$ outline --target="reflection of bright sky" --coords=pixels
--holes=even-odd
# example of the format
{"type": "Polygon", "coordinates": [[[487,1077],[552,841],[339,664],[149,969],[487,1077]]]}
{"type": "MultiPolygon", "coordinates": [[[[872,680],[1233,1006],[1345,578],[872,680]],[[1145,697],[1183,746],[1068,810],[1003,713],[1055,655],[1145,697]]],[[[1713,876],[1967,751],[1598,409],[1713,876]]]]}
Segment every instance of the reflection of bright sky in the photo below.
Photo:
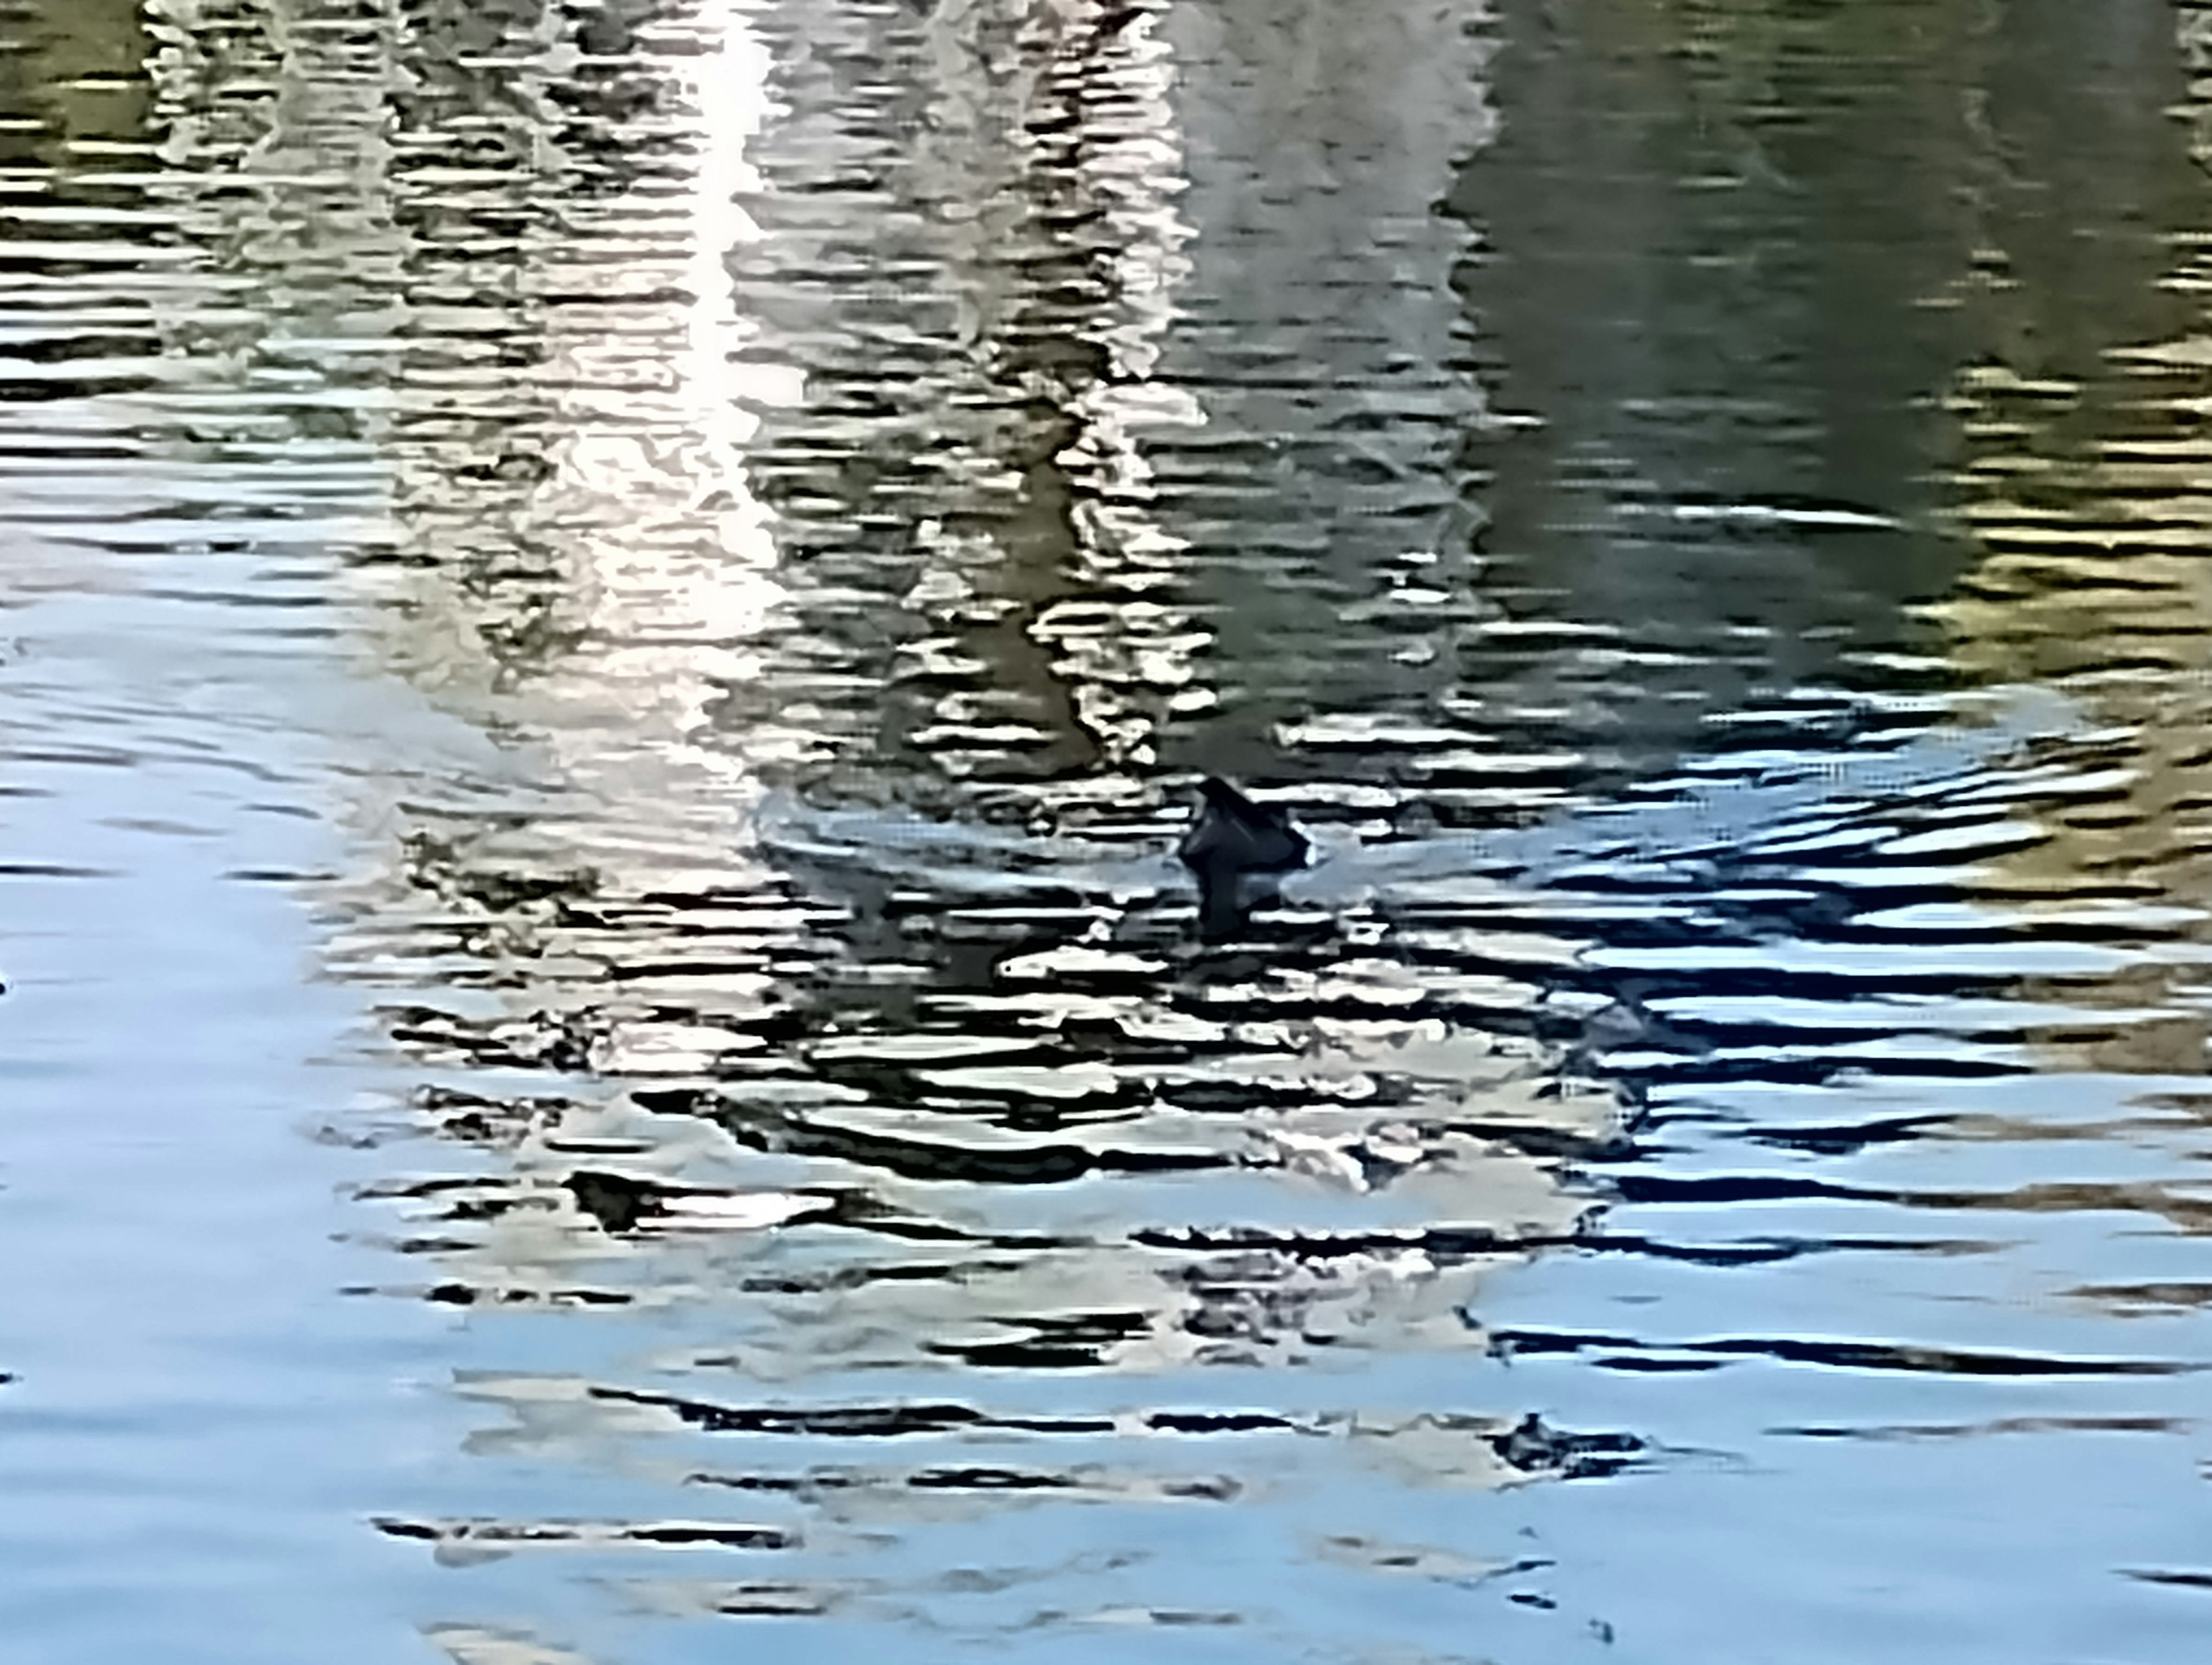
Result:
{"type": "MultiPolygon", "coordinates": [[[[1116,94],[1119,118],[1096,122],[1097,138],[1077,152],[1077,168],[1112,229],[1109,286],[1119,316],[1100,319],[1097,331],[1109,355],[1110,374],[1080,393],[1076,405],[1085,426],[1069,460],[1093,477],[1089,538],[1132,593],[1156,587],[1147,575],[1176,570],[1187,545],[1158,519],[1153,469],[1140,442],[1147,429],[1201,427],[1205,412],[1188,390],[1153,377],[1176,316],[1176,291],[1190,270],[1181,249],[1195,234],[1176,212],[1176,197],[1185,187],[1181,146],[1174,125],[1172,50],[1146,17],[1117,35],[1109,72],[1103,64],[1093,83],[1116,94]]],[[[1082,606],[1073,610],[1067,630],[1056,632],[1051,614],[1040,623],[1040,634],[1058,639],[1079,681],[1078,709],[1114,758],[1152,762],[1153,720],[1142,708],[1115,696],[1114,683],[1182,690],[1185,709],[1197,703],[1194,657],[1207,636],[1191,612],[1136,601],[1133,593],[1119,623],[1103,626],[1082,606]]]]}
{"type": "Polygon", "coordinates": [[[695,743],[720,681],[746,677],[754,667],[742,644],[759,631],[781,592],[768,574],[775,555],[765,513],[751,491],[742,450],[758,422],[752,409],[793,397],[797,375],[744,361],[750,331],[739,314],[727,257],[759,233],[737,197],[759,187],[746,148],[768,112],[769,52],[738,8],[711,0],[686,20],[696,53],[667,58],[678,133],[684,153],[680,230],[654,236],[672,207],[666,179],[648,176],[611,203],[582,209],[550,281],[653,297],[620,308],[612,331],[599,307],[549,309],[549,384],[559,389],[552,477],[534,507],[556,539],[582,534],[583,580],[592,598],[589,641],[556,660],[543,693],[572,720],[546,723],[546,738],[574,785],[620,804],[653,829],[634,855],[647,865],[670,854],[661,840],[675,826],[690,823],[705,842],[686,854],[710,863],[746,787],[729,750],[695,743]],[[689,804],[653,804],[651,790],[684,793],[689,804]],[[641,777],[636,753],[659,754],[641,777]],[[613,692],[617,708],[593,713],[613,692]]]}

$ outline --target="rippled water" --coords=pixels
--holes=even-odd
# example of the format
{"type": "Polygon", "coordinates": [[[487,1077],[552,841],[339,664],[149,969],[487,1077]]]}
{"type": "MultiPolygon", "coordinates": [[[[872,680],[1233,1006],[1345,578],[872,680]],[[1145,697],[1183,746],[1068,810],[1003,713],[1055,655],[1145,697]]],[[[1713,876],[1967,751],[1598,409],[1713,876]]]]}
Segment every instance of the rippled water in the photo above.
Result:
{"type": "Polygon", "coordinates": [[[2212,8],[2165,0],[1873,0],[1852,7],[1462,0],[1291,11],[1231,0],[777,2],[16,3],[0,23],[0,1080],[1,1625],[28,1658],[597,1664],[732,1657],[1497,1661],[2191,1659],[2212,1582],[2207,1533],[2212,598],[2197,563],[2212,532],[2212,8]],[[1231,941],[1204,941],[1175,848],[1206,772],[1289,809],[1317,854],[1231,941]]]}

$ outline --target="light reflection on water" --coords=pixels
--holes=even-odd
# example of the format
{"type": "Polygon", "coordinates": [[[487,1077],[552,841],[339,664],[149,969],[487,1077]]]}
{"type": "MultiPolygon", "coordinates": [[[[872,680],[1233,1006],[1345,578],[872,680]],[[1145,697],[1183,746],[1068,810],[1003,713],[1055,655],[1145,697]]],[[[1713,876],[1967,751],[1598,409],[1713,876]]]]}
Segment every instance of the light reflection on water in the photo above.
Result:
{"type": "Polygon", "coordinates": [[[894,1649],[1117,1658],[1133,1641],[1236,1658],[1542,1660],[1578,1654],[2174,1657],[2202,1595],[2203,1107],[2202,383],[2201,9],[1401,6],[1368,20],[1212,3],[263,6],[16,11],[0,144],[0,501],[8,517],[8,1078],[19,1087],[0,1239],[35,1279],[6,1330],[13,1565],[9,1616],[46,1658],[240,1657],[236,1604],[263,1602],[258,1655],[595,1662],[894,1649]],[[1290,806],[1319,854],[1236,942],[1202,943],[1173,845],[1207,770],[1290,806]]]}

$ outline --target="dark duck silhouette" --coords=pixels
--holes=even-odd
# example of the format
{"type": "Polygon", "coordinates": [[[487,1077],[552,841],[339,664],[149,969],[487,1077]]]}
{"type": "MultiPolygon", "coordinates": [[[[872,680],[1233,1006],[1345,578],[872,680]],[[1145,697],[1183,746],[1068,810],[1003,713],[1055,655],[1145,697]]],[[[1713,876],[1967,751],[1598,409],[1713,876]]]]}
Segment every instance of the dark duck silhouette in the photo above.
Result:
{"type": "Polygon", "coordinates": [[[1308,840],[1291,825],[1285,810],[1255,803],[1221,779],[1208,776],[1200,786],[1204,807],[1178,847],[1178,856],[1198,878],[1200,894],[1200,929],[1206,938],[1216,939],[1234,934],[1243,925],[1251,903],[1271,890],[1271,877],[1304,866],[1310,849],[1308,840]]]}

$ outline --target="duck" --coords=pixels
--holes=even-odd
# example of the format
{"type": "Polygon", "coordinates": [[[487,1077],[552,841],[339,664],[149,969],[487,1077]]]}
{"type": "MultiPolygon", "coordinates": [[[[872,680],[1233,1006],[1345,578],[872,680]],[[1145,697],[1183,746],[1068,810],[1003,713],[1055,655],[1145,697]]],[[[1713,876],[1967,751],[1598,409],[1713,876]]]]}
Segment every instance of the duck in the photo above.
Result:
{"type": "Polygon", "coordinates": [[[1181,861],[1196,875],[1200,890],[1200,921],[1202,934],[1212,940],[1232,935],[1241,927],[1255,895],[1247,881],[1297,870],[1306,864],[1311,846],[1282,808],[1258,804],[1224,781],[1209,775],[1199,785],[1203,807],[1176,850],[1181,861]]]}

